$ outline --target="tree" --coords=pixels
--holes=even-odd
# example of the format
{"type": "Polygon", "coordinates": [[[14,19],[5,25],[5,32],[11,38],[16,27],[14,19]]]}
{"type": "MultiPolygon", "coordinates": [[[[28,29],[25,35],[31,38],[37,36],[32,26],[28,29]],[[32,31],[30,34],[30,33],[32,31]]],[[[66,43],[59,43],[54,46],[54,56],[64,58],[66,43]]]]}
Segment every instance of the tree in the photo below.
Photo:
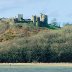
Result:
{"type": "Polygon", "coordinates": [[[51,25],[57,27],[59,27],[58,23],[55,17],[51,22],[51,25]]]}

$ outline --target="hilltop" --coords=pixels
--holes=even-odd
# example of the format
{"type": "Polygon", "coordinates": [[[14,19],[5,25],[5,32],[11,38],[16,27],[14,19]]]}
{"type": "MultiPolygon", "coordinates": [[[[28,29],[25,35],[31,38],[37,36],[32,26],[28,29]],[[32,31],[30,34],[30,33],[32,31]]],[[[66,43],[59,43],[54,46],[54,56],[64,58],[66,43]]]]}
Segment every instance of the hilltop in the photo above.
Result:
{"type": "Polygon", "coordinates": [[[31,25],[33,24],[19,23],[11,24],[7,22],[6,23],[0,24],[1,25],[0,28],[0,34],[1,32],[0,37],[0,62],[17,62],[15,63],[20,62],[72,62],[72,43],[71,45],[72,41],[72,27],[71,25],[65,26],[62,28],[58,28],[52,29],[45,27],[38,27],[31,25]]]}

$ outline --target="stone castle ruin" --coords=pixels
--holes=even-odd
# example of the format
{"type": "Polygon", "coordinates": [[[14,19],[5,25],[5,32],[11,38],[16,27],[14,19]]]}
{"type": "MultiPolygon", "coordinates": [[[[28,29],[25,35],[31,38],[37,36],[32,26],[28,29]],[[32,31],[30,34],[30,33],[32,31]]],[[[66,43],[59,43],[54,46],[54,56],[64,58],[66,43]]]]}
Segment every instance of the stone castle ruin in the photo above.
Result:
{"type": "Polygon", "coordinates": [[[21,21],[23,18],[23,14],[18,14],[18,21],[21,21]]]}
{"type": "Polygon", "coordinates": [[[32,20],[34,25],[37,26],[41,26],[42,27],[47,26],[48,22],[48,16],[44,14],[41,13],[40,17],[35,16],[37,15],[33,16],[32,15],[32,20]]]}
{"type": "Polygon", "coordinates": [[[16,18],[13,20],[17,23],[30,23],[30,22],[34,24],[34,26],[45,27],[48,25],[48,16],[44,14],[41,13],[40,17],[36,16],[37,15],[32,15],[32,18],[30,19],[25,19],[23,18],[23,14],[18,14],[18,18],[16,18]]]}

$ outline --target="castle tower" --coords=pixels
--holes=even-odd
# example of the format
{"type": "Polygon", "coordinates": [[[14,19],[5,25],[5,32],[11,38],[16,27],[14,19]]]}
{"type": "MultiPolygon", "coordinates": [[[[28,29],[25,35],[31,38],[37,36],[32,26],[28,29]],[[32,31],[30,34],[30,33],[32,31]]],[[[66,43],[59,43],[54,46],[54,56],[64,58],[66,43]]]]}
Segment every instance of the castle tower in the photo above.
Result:
{"type": "Polygon", "coordinates": [[[23,17],[23,14],[18,14],[18,21],[22,21],[23,17]]]}
{"type": "Polygon", "coordinates": [[[42,18],[43,14],[41,13],[40,17],[40,21],[42,21],[42,18]]]}
{"type": "Polygon", "coordinates": [[[34,25],[36,26],[36,16],[32,16],[32,20],[34,25]]]}
{"type": "Polygon", "coordinates": [[[40,21],[44,24],[41,26],[46,26],[48,23],[48,16],[44,14],[41,13],[40,17],[40,21]]]}
{"type": "Polygon", "coordinates": [[[36,17],[36,26],[40,26],[40,17],[36,17]]]}
{"type": "Polygon", "coordinates": [[[47,25],[48,21],[48,16],[46,15],[44,15],[44,21],[47,25]]]}

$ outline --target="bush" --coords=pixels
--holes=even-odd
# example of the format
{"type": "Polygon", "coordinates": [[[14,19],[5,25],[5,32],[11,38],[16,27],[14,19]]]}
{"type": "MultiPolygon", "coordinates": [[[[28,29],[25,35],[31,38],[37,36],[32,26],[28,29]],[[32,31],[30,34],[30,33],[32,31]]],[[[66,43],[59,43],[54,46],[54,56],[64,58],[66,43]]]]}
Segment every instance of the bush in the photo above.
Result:
{"type": "Polygon", "coordinates": [[[72,62],[72,30],[71,26],[67,26],[69,27],[60,28],[62,29],[53,30],[41,29],[40,31],[33,35],[25,37],[17,37],[12,40],[11,40],[4,42],[0,43],[0,62],[17,62],[15,63],[20,62],[72,62]]]}

